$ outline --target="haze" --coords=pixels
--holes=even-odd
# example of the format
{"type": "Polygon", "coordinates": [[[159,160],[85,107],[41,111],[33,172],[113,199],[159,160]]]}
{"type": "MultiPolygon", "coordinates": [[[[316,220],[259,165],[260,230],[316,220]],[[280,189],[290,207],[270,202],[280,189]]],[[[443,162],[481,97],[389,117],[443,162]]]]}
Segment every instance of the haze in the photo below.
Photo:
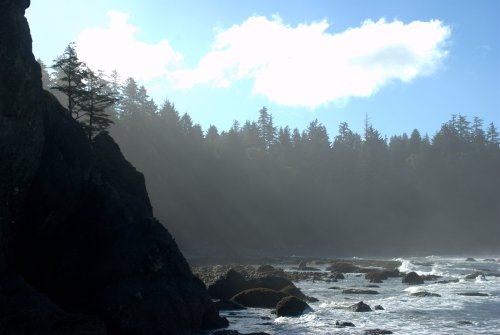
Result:
{"type": "Polygon", "coordinates": [[[144,174],[155,214],[171,232],[186,255],[383,255],[494,253],[499,251],[500,221],[500,153],[497,126],[500,122],[499,4],[486,1],[471,3],[453,1],[406,3],[392,2],[317,2],[307,3],[255,2],[238,6],[221,1],[212,3],[188,2],[174,6],[146,1],[139,6],[132,1],[87,2],[83,5],[54,0],[42,3],[34,1],[27,13],[34,39],[34,53],[46,67],[44,73],[45,87],[67,105],[67,96],[50,88],[61,81],[60,73],[49,67],[72,41],[79,58],[106,81],[118,101],[106,111],[114,124],[109,131],[129,160],[144,174]],[[46,21],[47,8],[58,8],[61,20],[46,21]],[[71,27],[56,36],[47,33],[61,26],[71,27]]]}

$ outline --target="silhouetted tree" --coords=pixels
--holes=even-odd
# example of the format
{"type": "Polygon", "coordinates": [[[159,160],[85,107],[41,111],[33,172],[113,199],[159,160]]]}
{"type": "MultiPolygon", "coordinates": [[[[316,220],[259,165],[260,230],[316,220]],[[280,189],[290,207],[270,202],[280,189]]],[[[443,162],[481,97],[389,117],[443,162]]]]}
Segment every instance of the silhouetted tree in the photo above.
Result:
{"type": "Polygon", "coordinates": [[[68,100],[67,108],[70,115],[77,119],[81,117],[80,111],[78,107],[78,102],[81,96],[83,89],[84,63],[79,60],[76,52],[74,43],[70,43],[65,50],[63,54],[56,59],[52,67],[56,72],[57,81],[53,84],[51,88],[59,91],[65,94],[68,100]]]}
{"type": "Polygon", "coordinates": [[[498,146],[500,143],[500,136],[497,130],[497,129],[493,123],[490,123],[487,131],[486,138],[489,144],[498,146]]]}
{"type": "Polygon", "coordinates": [[[78,106],[81,111],[80,115],[85,117],[79,120],[83,124],[89,139],[99,133],[108,131],[108,129],[113,122],[110,118],[110,115],[106,113],[106,109],[114,104],[117,100],[110,91],[106,91],[108,84],[102,78],[98,76],[91,70],[87,68],[83,73],[83,77],[84,85],[78,94],[79,96],[78,106]]]}
{"type": "Polygon", "coordinates": [[[272,115],[268,113],[268,109],[264,106],[259,110],[258,127],[259,133],[262,140],[266,149],[268,149],[275,143],[276,135],[276,129],[273,124],[273,120],[272,115]]]}
{"type": "Polygon", "coordinates": [[[166,99],[162,105],[159,111],[159,114],[162,119],[167,123],[167,125],[174,128],[178,126],[180,120],[179,113],[175,107],[175,104],[166,99]]]}

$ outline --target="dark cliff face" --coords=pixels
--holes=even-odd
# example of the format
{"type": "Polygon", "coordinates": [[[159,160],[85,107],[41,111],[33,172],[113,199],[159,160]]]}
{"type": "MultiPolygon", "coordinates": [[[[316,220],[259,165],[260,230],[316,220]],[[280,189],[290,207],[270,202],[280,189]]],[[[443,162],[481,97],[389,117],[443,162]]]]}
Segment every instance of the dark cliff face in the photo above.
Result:
{"type": "Polygon", "coordinates": [[[100,135],[90,144],[81,128],[56,101],[52,96],[42,90],[40,70],[31,52],[31,40],[24,12],[30,1],[0,0],[0,312],[0,333],[77,334],[188,334],[205,329],[224,326],[226,321],[220,318],[201,281],[194,277],[172,237],[153,216],[143,177],[123,156],[118,147],[108,135],[100,135]]]}

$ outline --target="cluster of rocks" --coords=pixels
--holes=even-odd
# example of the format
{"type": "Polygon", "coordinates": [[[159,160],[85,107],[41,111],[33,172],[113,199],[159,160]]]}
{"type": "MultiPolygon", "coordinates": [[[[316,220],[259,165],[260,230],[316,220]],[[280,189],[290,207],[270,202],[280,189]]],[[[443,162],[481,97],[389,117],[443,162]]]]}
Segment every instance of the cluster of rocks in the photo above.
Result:
{"type": "Polygon", "coordinates": [[[313,281],[323,281],[330,282],[335,280],[331,278],[329,273],[310,270],[300,270],[290,271],[284,271],[283,269],[274,267],[270,265],[252,266],[254,265],[243,265],[229,264],[227,265],[217,265],[213,266],[201,265],[191,267],[192,271],[196,275],[208,286],[214,282],[220,277],[232,269],[238,272],[248,279],[269,276],[275,276],[285,278],[291,281],[297,282],[306,280],[313,281]]]}
{"type": "Polygon", "coordinates": [[[240,273],[231,268],[227,273],[220,277],[208,286],[208,291],[211,297],[217,300],[215,305],[224,310],[247,308],[267,308],[274,309],[278,316],[298,316],[311,309],[307,302],[313,302],[318,300],[305,295],[288,279],[282,277],[272,276],[259,276],[248,279],[240,273]]]}
{"type": "MultiPolygon", "coordinates": [[[[421,285],[428,281],[439,283],[457,282],[458,278],[438,281],[442,277],[435,275],[420,275],[416,272],[402,273],[396,268],[401,264],[396,262],[386,262],[382,265],[367,260],[360,264],[354,261],[328,261],[326,271],[317,272],[315,267],[311,267],[304,261],[300,262],[297,267],[291,267],[301,271],[288,271],[268,265],[254,266],[236,266],[194,267],[193,271],[208,284],[208,290],[213,299],[217,299],[216,304],[220,310],[227,309],[238,309],[251,307],[272,308],[278,316],[300,316],[311,307],[307,303],[316,299],[305,296],[292,282],[302,280],[320,280],[328,282],[334,282],[344,279],[347,273],[362,276],[371,283],[364,288],[354,288],[330,287],[330,289],[342,290],[341,294],[358,295],[375,295],[379,292],[370,288],[379,288],[377,284],[392,278],[400,278],[401,282],[408,285],[421,285]]],[[[362,301],[344,308],[357,312],[368,312],[385,309],[379,305],[371,307],[362,301]]],[[[439,294],[422,290],[409,295],[417,298],[440,297],[439,294]]],[[[391,334],[389,330],[377,329],[365,330],[365,334],[391,334]]],[[[335,327],[339,328],[356,326],[350,322],[343,321],[337,321],[335,327]]],[[[487,294],[476,292],[463,292],[456,294],[470,296],[487,296],[487,294]]],[[[465,277],[469,279],[484,278],[484,273],[476,272],[465,277]]]]}

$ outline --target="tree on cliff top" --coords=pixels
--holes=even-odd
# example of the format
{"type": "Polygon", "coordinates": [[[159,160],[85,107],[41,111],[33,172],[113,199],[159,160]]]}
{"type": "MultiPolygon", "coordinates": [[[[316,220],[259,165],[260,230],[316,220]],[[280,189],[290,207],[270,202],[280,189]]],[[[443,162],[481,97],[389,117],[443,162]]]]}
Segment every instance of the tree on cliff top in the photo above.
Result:
{"type": "Polygon", "coordinates": [[[51,88],[61,92],[67,96],[68,102],[67,108],[71,116],[82,124],[90,140],[95,135],[102,132],[106,132],[113,122],[109,114],[106,113],[106,109],[114,104],[117,100],[115,92],[105,79],[103,74],[97,74],[87,67],[84,62],[79,60],[76,52],[74,43],[70,43],[63,54],[56,59],[53,67],[56,72],[56,79],[51,88]]]}
{"type": "Polygon", "coordinates": [[[57,81],[51,88],[59,91],[65,94],[68,98],[68,103],[67,107],[70,114],[72,116],[76,119],[78,119],[82,116],[78,104],[84,84],[83,83],[83,78],[84,74],[83,67],[84,63],[79,60],[76,52],[74,43],[70,43],[66,48],[63,54],[54,60],[54,63],[52,67],[56,72],[57,81]]]}
{"type": "Polygon", "coordinates": [[[110,93],[106,92],[107,84],[102,78],[97,75],[91,70],[87,68],[83,73],[84,82],[85,84],[79,94],[81,98],[79,102],[79,106],[82,112],[85,117],[82,121],[84,127],[90,140],[95,135],[102,132],[107,132],[107,130],[113,122],[110,117],[106,112],[106,108],[111,106],[116,102],[116,98],[110,93]]]}

